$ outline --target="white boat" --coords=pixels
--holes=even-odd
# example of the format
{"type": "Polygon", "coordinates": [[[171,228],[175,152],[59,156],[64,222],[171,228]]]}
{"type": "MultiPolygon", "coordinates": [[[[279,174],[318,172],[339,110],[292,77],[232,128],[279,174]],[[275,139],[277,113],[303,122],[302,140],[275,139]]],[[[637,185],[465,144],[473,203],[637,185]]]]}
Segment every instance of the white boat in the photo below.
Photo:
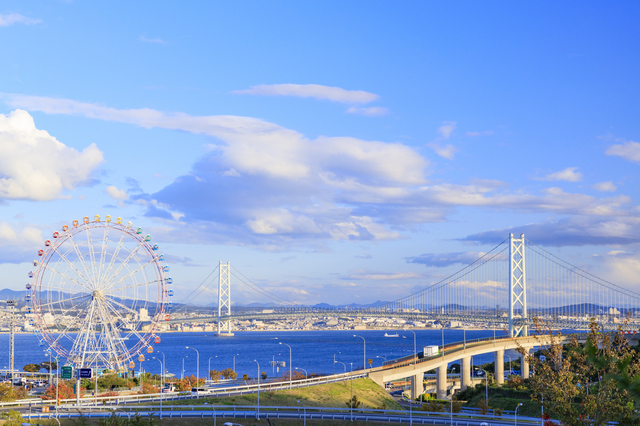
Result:
{"type": "Polygon", "coordinates": [[[399,337],[398,333],[394,334],[390,334],[386,333],[385,332],[384,337],[399,337]]]}

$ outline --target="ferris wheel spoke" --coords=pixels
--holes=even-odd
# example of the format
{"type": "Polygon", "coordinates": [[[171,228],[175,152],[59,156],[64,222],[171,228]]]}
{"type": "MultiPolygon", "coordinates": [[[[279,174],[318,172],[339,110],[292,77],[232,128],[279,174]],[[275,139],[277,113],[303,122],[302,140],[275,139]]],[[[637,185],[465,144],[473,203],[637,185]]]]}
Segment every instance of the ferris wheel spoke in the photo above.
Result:
{"type": "MultiPolygon", "coordinates": [[[[106,291],[112,291],[111,289],[116,285],[120,283],[130,277],[134,275],[142,270],[146,267],[156,262],[153,259],[141,265],[139,265],[137,269],[132,270],[128,273],[112,283],[109,287],[107,287],[106,291]]],[[[155,280],[156,283],[159,280],[155,280]]]]}
{"type": "Polygon", "coordinates": [[[50,270],[79,285],[90,290],[89,282],[84,276],[68,258],[64,254],[59,251],[57,247],[54,247],[55,252],[71,267],[85,283],[84,285],[78,281],[71,278],[61,273],[54,268],[50,267],[48,263],[43,265],[46,269],[50,270]]]}
{"type": "Polygon", "coordinates": [[[99,314],[102,320],[103,327],[101,332],[100,339],[102,341],[101,345],[107,348],[110,353],[116,354],[126,349],[126,346],[120,338],[119,328],[114,324],[112,315],[109,315],[108,308],[107,309],[108,303],[106,299],[101,299],[98,304],[98,308],[99,314]]]}
{"type": "Polygon", "coordinates": [[[117,309],[110,303],[114,300],[105,300],[105,305],[129,328],[129,331],[139,339],[144,341],[144,337],[136,330],[135,324],[133,324],[117,309]]]}
{"type": "MultiPolygon", "coordinates": [[[[70,234],[69,239],[77,256],[79,261],[88,277],[91,277],[91,275],[87,268],[87,266],[76,242],[72,234],[70,234]]],[[[89,285],[90,282],[91,281],[89,281],[85,279],[89,285]]]]}
{"type": "Polygon", "coordinates": [[[121,271],[136,254],[140,248],[144,246],[144,241],[142,240],[143,241],[139,241],[137,246],[133,249],[131,251],[127,257],[123,260],[121,264],[118,268],[111,276],[108,281],[110,281],[114,279],[119,275],[121,271]]]}
{"type": "Polygon", "coordinates": [[[160,280],[156,279],[154,280],[138,283],[133,284],[118,288],[117,289],[109,288],[109,293],[114,294],[112,293],[117,293],[118,291],[125,290],[142,286],[147,286],[151,284],[158,283],[160,282],[160,280]]]}
{"type": "MultiPolygon", "coordinates": [[[[73,326],[79,323],[82,323],[82,314],[87,311],[87,310],[90,305],[91,304],[87,304],[83,310],[84,311],[77,312],[76,316],[74,317],[75,321],[68,323],[66,329],[59,333],[59,335],[53,341],[52,345],[57,343],[58,341],[64,337],[71,337],[67,335],[67,333],[71,328],[73,326]]],[[[70,309],[63,313],[64,316],[70,309]]]]}
{"type": "Polygon", "coordinates": [[[138,315],[138,312],[137,312],[131,308],[130,308],[123,304],[116,301],[112,298],[110,299],[109,300],[109,304],[113,304],[116,305],[132,314],[137,315],[138,315]]]}
{"type": "MultiPolygon", "coordinates": [[[[53,305],[68,302],[74,300],[82,299],[84,298],[91,297],[90,293],[85,295],[77,296],[65,299],[58,300],[50,302],[43,304],[41,304],[37,305],[41,308],[46,307],[53,307],[53,305]]],[[[67,308],[67,310],[70,310],[74,308],[72,306],[71,308],[67,308]]],[[[65,308],[61,308],[59,309],[63,309],[65,308]]]]}
{"type": "Polygon", "coordinates": [[[124,246],[125,238],[128,234],[126,232],[122,232],[119,241],[114,250],[112,255],[108,266],[100,278],[101,283],[110,273],[116,260],[118,258],[120,251],[124,246]]]}
{"type": "Polygon", "coordinates": [[[90,341],[93,338],[94,334],[92,330],[93,326],[93,317],[95,310],[95,299],[93,299],[88,314],[83,321],[76,340],[72,349],[72,354],[80,357],[80,366],[84,366],[87,350],[90,341]]]}
{"type": "Polygon", "coordinates": [[[92,276],[95,283],[98,277],[96,269],[95,249],[94,247],[91,229],[91,227],[86,226],[86,230],[88,245],[89,256],[91,264],[91,268],[92,276]]]}
{"type": "Polygon", "coordinates": [[[135,328],[135,324],[132,324],[127,318],[122,315],[120,311],[111,304],[112,300],[105,300],[105,305],[109,307],[114,314],[128,327],[131,333],[137,337],[140,341],[144,341],[144,337],[140,334],[139,334],[135,328]]]}
{"type": "Polygon", "coordinates": [[[109,231],[110,227],[106,226],[104,229],[102,244],[100,255],[100,259],[99,268],[97,275],[97,279],[99,283],[102,276],[105,265],[106,254],[109,240],[108,235],[109,237],[109,231]]]}

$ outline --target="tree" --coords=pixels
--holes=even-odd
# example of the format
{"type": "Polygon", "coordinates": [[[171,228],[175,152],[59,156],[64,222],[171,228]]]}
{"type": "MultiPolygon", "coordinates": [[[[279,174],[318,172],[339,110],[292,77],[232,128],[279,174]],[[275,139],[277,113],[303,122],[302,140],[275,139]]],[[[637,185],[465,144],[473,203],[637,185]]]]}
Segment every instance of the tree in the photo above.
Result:
{"type": "Polygon", "coordinates": [[[195,375],[191,375],[177,381],[176,386],[178,391],[187,391],[194,387],[199,387],[204,385],[204,379],[200,378],[196,379],[195,375]]]}
{"type": "Polygon", "coordinates": [[[22,399],[26,398],[27,394],[27,390],[22,387],[14,387],[9,383],[0,383],[0,402],[10,402],[14,401],[18,399],[22,399]]]}
{"type": "Polygon", "coordinates": [[[139,394],[153,394],[160,393],[160,391],[159,387],[155,386],[154,386],[150,383],[145,381],[142,385],[141,390],[140,392],[139,390],[139,394]]]}
{"type": "Polygon", "coordinates": [[[39,372],[41,369],[41,365],[39,364],[28,364],[23,367],[23,371],[28,372],[39,372]]]}
{"type": "Polygon", "coordinates": [[[347,401],[346,403],[347,407],[354,408],[359,408],[362,404],[362,402],[358,400],[357,395],[353,395],[353,398],[347,401]]]}
{"type": "Polygon", "coordinates": [[[9,410],[8,412],[3,412],[0,414],[0,418],[5,420],[4,426],[20,426],[24,421],[21,413],[13,410],[9,410]]]}
{"type": "Polygon", "coordinates": [[[237,377],[237,373],[233,370],[229,368],[225,369],[220,372],[222,376],[226,379],[230,379],[235,380],[237,377]]]}
{"type": "Polygon", "coordinates": [[[640,375],[640,361],[621,331],[611,334],[603,332],[592,317],[586,344],[580,344],[575,335],[567,346],[560,344],[561,334],[552,334],[549,325],[536,320],[537,335],[542,334],[552,342],[548,345],[543,347],[540,353],[547,358],[542,362],[539,357],[531,356],[520,347],[520,352],[526,355],[535,372],[528,384],[532,392],[532,399],[545,407],[544,411],[568,426],[583,426],[587,419],[591,425],[597,426],[615,422],[622,424],[638,424],[638,417],[634,410],[634,396],[626,389],[620,389],[620,381],[616,379],[620,372],[619,365],[624,365],[627,376],[634,377],[640,375]]]}
{"type": "MultiPolygon", "coordinates": [[[[60,382],[58,389],[58,395],[59,399],[70,399],[75,397],[75,394],[72,386],[71,386],[66,382],[60,382]]],[[[49,400],[54,400],[56,397],[56,386],[49,386],[45,391],[44,395],[43,395],[42,399],[49,400]]]]}
{"type": "Polygon", "coordinates": [[[209,375],[210,379],[214,382],[218,382],[219,381],[221,376],[222,376],[221,372],[220,372],[216,370],[211,370],[210,372],[209,370],[209,375]]]}
{"type": "Polygon", "coordinates": [[[57,369],[57,363],[53,361],[52,362],[46,361],[41,363],[40,364],[41,368],[48,370],[46,371],[49,372],[50,372],[57,369]]]}

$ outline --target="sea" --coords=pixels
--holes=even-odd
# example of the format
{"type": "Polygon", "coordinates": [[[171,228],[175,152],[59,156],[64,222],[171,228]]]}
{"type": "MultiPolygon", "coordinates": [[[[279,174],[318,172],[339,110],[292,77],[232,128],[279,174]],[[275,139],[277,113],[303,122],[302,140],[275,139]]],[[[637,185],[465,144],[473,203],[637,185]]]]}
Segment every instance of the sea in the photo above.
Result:
{"type": "MultiPolygon", "coordinates": [[[[141,363],[134,357],[136,372],[143,371],[156,374],[161,372],[161,364],[152,358],[164,359],[166,372],[178,377],[196,374],[198,363],[200,376],[205,377],[209,369],[222,370],[232,367],[241,377],[244,373],[254,378],[258,372],[266,373],[268,377],[280,376],[289,369],[290,355],[292,362],[291,367],[303,373],[332,374],[352,370],[361,369],[365,361],[372,360],[374,367],[380,366],[385,359],[390,360],[412,354],[414,346],[414,333],[403,330],[313,330],[309,331],[239,331],[228,337],[218,337],[210,332],[181,332],[160,334],[161,342],[154,345],[154,354],[145,354],[145,361],[141,363]],[[272,361],[284,362],[285,366],[271,366],[272,361]],[[392,335],[397,333],[399,337],[385,337],[385,333],[392,335]]],[[[478,330],[445,329],[441,330],[415,330],[416,351],[421,352],[424,346],[445,344],[495,336],[503,337],[505,332],[501,330],[478,330]]],[[[21,372],[23,365],[50,361],[45,351],[46,347],[39,346],[39,337],[32,334],[15,334],[15,368],[21,372]]],[[[0,368],[7,369],[10,361],[10,334],[0,334],[0,368]]],[[[473,357],[473,364],[478,365],[494,361],[493,353],[473,357]]],[[[507,351],[505,361],[510,357],[514,360],[520,355],[513,351],[507,351]]],[[[60,365],[65,365],[64,359],[60,359],[60,365]]]]}

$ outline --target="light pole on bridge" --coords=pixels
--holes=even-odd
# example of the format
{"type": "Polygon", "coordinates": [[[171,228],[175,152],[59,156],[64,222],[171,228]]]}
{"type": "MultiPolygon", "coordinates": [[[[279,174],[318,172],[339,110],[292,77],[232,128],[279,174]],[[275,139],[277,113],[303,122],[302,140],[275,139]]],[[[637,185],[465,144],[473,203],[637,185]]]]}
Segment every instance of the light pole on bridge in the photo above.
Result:
{"type": "Polygon", "coordinates": [[[299,370],[300,370],[304,371],[305,375],[305,380],[308,379],[308,374],[306,370],[302,368],[297,367],[294,369],[299,370]]]}
{"type": "Polygon", "coordinates": [[[210,379],[211,377],[211,359],[213,358],[217,358],[217,356],[213,356],[215,357],[209,357],[208,362],[208,371],[207,375],[210,379]]]}
{"type": "Polygon", "coordinates": [[[236,372],[236,368],[235,357],[238,356],[239,356],[239,354],[235,354],[233,357],[233,371],[236,372]]]}
{"type": "Polygon", "coordinates": [[[289,380],[290,384],[290,390],[292,387],[292,349],[290,345],[282,342],[278,342],[279,344],[283,344],[287,346],[288,346],[290,353],[290,364],[289,362],[290,370],[289,380]]]}
{"type": "Polygon", "coordinates": [[[189,349],[189,348],[195,350],[197,353],[197,368],[196,383],[196,387],[199,387],[199,351],[196,349],[192,347],[187,346],[186,348],[189,349]]]}
{"type": "Polygon", "coordinates": [[[364,337],[357,335],[352,335],[355,337],[359,337],[363,339],[364,348],[363,357],[363,369],[366,370],[366,341],[364,337]]]}
{"type": "MultiPolygon", "coordinates": [[[[412,330],[404,330],[407,331],[412,332],[414,336],[414,366],[416,363],[417,350],[416,345],[416,333],[412,330]]],[[[444,343],[443,345],[443,351],[444,349],[444,343]]]]}

